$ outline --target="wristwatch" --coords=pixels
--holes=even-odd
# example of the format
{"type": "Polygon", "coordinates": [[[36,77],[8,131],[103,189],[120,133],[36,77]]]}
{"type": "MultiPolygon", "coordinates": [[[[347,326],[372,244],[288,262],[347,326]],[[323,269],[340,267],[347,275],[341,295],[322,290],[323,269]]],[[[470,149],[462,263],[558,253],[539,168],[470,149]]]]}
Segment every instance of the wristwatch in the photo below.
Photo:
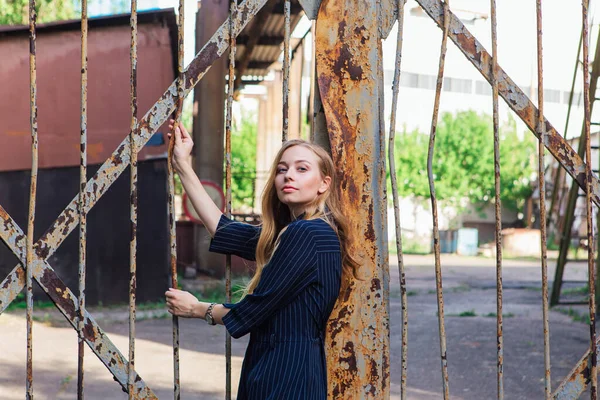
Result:
{"type": "Polygon", "coordinates": [[[214,320],[212,313],[213,309],[216,304],[217,303],[211,303],[208,308],[205,314],[205,316],[204,318],[209,325],[216,325],[216,323],[214,320]]]}

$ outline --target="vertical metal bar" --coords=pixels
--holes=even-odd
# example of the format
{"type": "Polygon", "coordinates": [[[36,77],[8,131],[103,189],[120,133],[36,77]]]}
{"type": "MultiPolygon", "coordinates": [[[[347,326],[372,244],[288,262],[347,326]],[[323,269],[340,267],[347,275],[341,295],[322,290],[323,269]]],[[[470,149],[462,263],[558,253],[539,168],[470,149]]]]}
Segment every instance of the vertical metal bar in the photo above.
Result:
{"type": "Polygon", "coordinates": [[[396,119],[398,103],[399,85],[401,74],[401,67],[404,21],[404,8],[406,0],[398,0],[397,4],[398,12],[398,26],[395,71],[392,87],[392,108],[390,121],[389,144],[389,157],[390,173],[392,188],[396,235],[396,245],[398,257],[399,278],[400,282],[402,305],[402,333],[401,356],[401,400],[407,400],[407,373],[408,339],[408,318],[407,297],[405,267],[403,258],[401,230],[401,223],[397,181],[394,152],[395,146],[396,119]]]}
{"type": "Polygon", "coordinates": [[[542,292],[543,314],[544,350],[545,374],[544,380],[545,384],[545,398],[549,399],[551,395],[551,381],[550,374],[551,370],[550,359],[548,300],[547,256],[546,208],[545,173],[544,162],[546,131],[544,117],[543,53],[542,18],[542,11],[541,0],[536,0],[537,42],[537,63],[538,85],[538,117],[537,122],[538,144],[538,179],[539,185],[541,248],[542,292]]]}
{"type": "Polygon", "coordinates": [[[497,291],[497,395],[499,400],[504,399],[503,358],[503,297],[502,264],[502,238],[501,233],[502,225],[500,192],[501,188],[500,156],[499,133],[498,95],[497,46],[497,24],[496,1],[491,0],[491,23],[492,47],[491,70],[491,79],[493,99],[493,119],[494,141],[494,160],[495,182],[495,224],[496,246],[496,269],[497,291]]]}
{"type": "Polygon", "coordinates": [[[289,121],[289,104],[288,100],[289,96],[289,84],[290,62],[290,51],[289,47],[290,37],[290,15],[291,11],[290,0],[285,0],[284,5],[284,46],[283,69],[283,119],[282,142],[288,141],[289,121]]]}
{"type": "MultiPolygon", "coordinates": [[[[170,235],[170,248],[171,252],[170,263],[171,276],[172,280],[171,284],[173,288],[178,288],[177,264],[176,231],[175,208],[174,199],[175,195],[174,176],[172,161],[175,138],[173,133],[169,146],[168,155],[168,201],[169,213],[170,235]]],[[[174,128],[180,122],[184,98],[184,11],[184,4],[185,0],[180,0],[178,11],[178,69],[177,92],[178,96],[177,101],[177,107],[175,111],[175,121],[174,128]]],[[[181,396],[180,383],[179,340],[179,322],[177,316],[173,316],[173,348],[174,370],[174,399],[179,400],[181,396]]]]}
{"type": "Polygon", "coordinates": [[[588,269],[590,332],[590,353],[591,361],[589,365],[590,389],[590,395],[593,400],[597,399],[597,355],[596,351],[595,310],[596,312],[595,295],[594,242],[592,219],[592,165],[590,141],[590,121],[591,115],[590,92],[589,55],[589,29],[588,14],[589,0],[582,0],[583,46],[584,101],[584,116],[586,167],[586,205],[588,252],[588,269]]]}
{"type": "MultiPolygon", "coordinates": [[[[227,92],[226,115],[225,155],[226,167],[226,207],[225,212],[227,217],[231,218],[232,204],[232,195],[231,190],[232,184],[231,157],[231,140],[232,118],[232,110],[234,89],[236,46],[236,39],[233,33],[234,31],[233,21],[237,20],[237,4],[236,0],[230,0],[229,21],[230,19],[229,40],[229,63],[227,92]]],[[[232,379],[231,342],[231,335],[226,330],[226,400],[231,400],[232,379]]],[[[231,255],[227,255],[225,276],[226,280],[226,299],[227,303],[231,303],[231,255]]],[[[285,128],[288,120],[284,119],[284,126],[285,128]]],[[[284,102],[286,98],[284,94],[284,102]]],[[[284,118],[286,116],[284,110],[284,118]]]]}
{"type": "Polygon", "coordinates": [[[27,238],[26,246],[27,250],[26,264],[26,298],[27,352],[26,371],[27,369],[26,388],[26,399],[33,399],[33,371],[32,348],[32,328],[33,294],[32,280],[33,272],[33,250],[35,211],[37,187],[38,161],[38,133],[37,110],[37,84],[36,61],[36,21],[37,17],[35,8],[36,4],[35,0],[29,0],[29,7],[30,71],[30,117],[32,144],[31,148],[32,156],[32,164],[30,188],[29,208],[27,238]]]}
{"type": "Polygon", "coordinates": [[[138,155],[135,143],[135,138],[137,130],[137,14],[137,0],[131,0],[131,15],[130,19],[131,31],[130,64],[131,64],[130,87],[131,98],[130,99],[131,114],[130,131],[130,165],[131,169],[130,180],[130,228],[131,232],[130,243],[130,271],[129,294],[129,353],[128,376],[128,388],[129,400],[135,397],[134,389],[135,379],[135,331],[136,309],[136,292],[137,284],[136,280],[137,260],[137,233],[138,177],[138,155]]]}
{"type": "Polygon", "coordinates": [[[444,308],[443,299],[442,276],[440,254],[440,242],[438,220],[437,203],[432,166],[433,161],[435,138],[439,110],[440,98],[443,81],[446,51],[450,20],[449,7],[449,0],[445,0],[443,6],[444,24],[439,63],[439,69],[437,78],[436,89],[428,153],[427,166],[432,207],[435,262],[436,284],[440,346],[441,363],[444,397],[445,400],[449,400],[449,384],[447,364],[446,339],[444,319],[444,308]]]}
{"type": "Polygon", "coordinates": [[[84,324],[85,296],[86,260],[87,214],[85,204],[85,190],[87,183],[87,78],[88,65],[87,63],[88,53],[87,49],[88,35],[88,27],[87,0],[82,0],[81,35],[81,113],[80,136],[80,181],[78,211],[79,215],[79,266],[78,277],[79,281],[78,310],[77,328],[78,334],[78,400],[83,400],[84,396],[84,356],[85,340],[83,332],[84,324]]]}

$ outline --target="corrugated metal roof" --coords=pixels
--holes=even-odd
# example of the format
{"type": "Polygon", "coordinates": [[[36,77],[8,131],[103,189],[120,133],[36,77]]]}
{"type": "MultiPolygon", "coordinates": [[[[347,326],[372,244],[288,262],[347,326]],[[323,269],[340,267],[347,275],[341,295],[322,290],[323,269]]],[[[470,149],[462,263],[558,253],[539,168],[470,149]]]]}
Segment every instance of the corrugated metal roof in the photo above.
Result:
{"type": "MultiPolygon", "coordinates": [[[[255,17],[244,29],[238,37],[238,47],[236,55],[236,62],[239,66],[242,61],[246,60],[248,66],[242,70],[242,75],[249,76],[263,77],[267,75],[273,63],[277,61],[282,53],[283,47],[284,27],[283,0],[269,0],[263,9],[271,8],[271,12],[259,26],[256,26],[256,21],[260,22],[260,18],[255,17]],[[247,46],[243,44],[252,36],[257,34],[260,35],[259,42],[253,47],[250,55],[247,55],[247,46]],[[245,59],[249,56],[249,60],[245,59]]],[[[292,32],[304,14],[298,0],[291,0],[291,17],[290,21],[292,32]]],[[[292,49],[294,43],[298,42],[292,38],[291,43],[292,49]]]]}

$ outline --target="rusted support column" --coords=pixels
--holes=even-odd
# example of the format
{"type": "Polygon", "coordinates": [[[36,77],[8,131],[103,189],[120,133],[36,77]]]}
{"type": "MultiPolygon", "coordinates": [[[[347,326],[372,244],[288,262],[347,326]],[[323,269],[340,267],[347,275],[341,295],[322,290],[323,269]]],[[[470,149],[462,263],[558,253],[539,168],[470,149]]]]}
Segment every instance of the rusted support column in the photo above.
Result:
{"type": "Polygon", "coordinates": [[[290,7],[290,0],[284,0],[284,33],[283,68],[283,83],[282,87],[283,93],[283,117],[282,142],[288,141],[289,121],[289,96],[290,58],[290,7]]]}
{"type": "Polygon", "coordinates": [[[501,185],[499,131],[498,99],[497,42],[497,24],[496,1],[491,0],[491,25],[492,47],[491,72],[491,78],[493,105],[494,154],[495,188],[495,228],[496,250],[496,269],[497,291],[497,395],[499,400],[504,399],[503,350],[503,292],[502,269],[502,232],[501,199],[500,195],[501,185]]]}
{"type": "MultiPolygon", "coordinates": [[[[226,176],[226,197],[225,212],[227,217],[231,219],[232,205],[232,165],[231,142],[232,116],[232,110],[234,90],[236,48],[236,40],[234,36],[230,34],[229,39],[229,62],[226,109],[226,139],[225,144],[226,176]]],[[[226,400],[231,400],[232,379],[231,342],[231,335],[226,330],[226,400]]],[[[225,270],[226,286],[226,302],[231,304],[231,255],[226,255],[226,266],[225,270]]],[[[229,16],[230,26],[230,32],[233,31],[233,21],[235,20],[237,11],[237,4],[236,0],[230,0],[229,16]]]]}
{"type": "Polygon", "coordinates": [[[332,313],[327,333],[327,351],[329,386],[329,397],[333,399],[385,399],[389,397],[389,286],[386,195],[385,190],[385,142],[381,108],[383,95],[379,81],[382,74],[380,37],[378,33],[378,8],[375,1],[346,0],[342,1],[322,0],[316,25],[316,56],[318,83],[330,138],[332,155],[341,184],[340,191],[343,206],[348,212],[351,224],[359,235],[351,250],[362,259],[363,281],[358,281],[344,288],[341,297],[332,313]]]}
{"type": "Polygon", "coordinates": [[[79,285],[77,329],[78,333],[78,400],[83,400],[84,396],[84,336],[83,332],[84,326],[85,294],[86,264],[86,256],[87,216],[85,208],[85,191],[87,180],[87,75],[88,65],[87,61],[88,55],[87,49],[88,37],[88,29],[87,0],[82,0],[81,37],[81,113],[80,140],[80,181],[78,206],[79,220],[79,266],[78,275],[79,285]]]}
{"type": "Polygon", "coordinates": [[[37,189],[38,159],[38,133],[37,110],[37,82],[36,59],[36,4],[35,0],[29,0],[30,60],[30,117],[32,144],[31,148],[32,156],[32,163],[30,187],[29,208],[26,249],[26,299],[27,351],[26,370],[27,374],[26,383],[26,399],[33,399],[33,353],[32,349],[33,335],[32,328],[33,323],[32,319],[33,305],[33,270],[34,252],[33,243],[36,199],[37,189]]]}
{"type": "Polygon", "coordinates": [[[390,121],[389,142],[389,163],[394,209],[396,240],[396,246],[398,257],[399,278],[401,291],[402,311],[402,332],[401,355],[401,400],[407,400],[407,373],[408,351],[408,316],[407,297],[405,267],[403,258],[401,222],[397,180],[394,155],[396,126],[396,118],[398,103],[399,85],[401,74],[402,46],[403,42],[404,12],[405,0],[398,0],[398,26],[396,56],[394,78],[392,86],[392,109],[390,121]]]}
{"type": "Polygon", "coordinates": [[[582,0],[583,43],[584,107],[585,145],[586,162],[585,166],[586,206],[588,250],[588,273],[590,329],[590,361],[589,365],[590,389],[590,396],[592,400],[597,399],[597,360],[595,319],[596,315],[595,292],[595,279],[594,250],[595,252],[593,225],[592,226],[593,207],[591,195],[592,193],[592,172],[590,124],[591,115],[590,96],[589,51],[589,25],[588,14],[589,0],[582,0]]]}
{"type": "Polygon", "coordinates": [[[548,310],[548,289],[547,266],[546,204],[545,199],[546,194],[545,185],[544,145],[546,132],[543,112],[544,108],[543,62],[542,35],[542,13],[541,0],[536,0],[536,7],[537,35],[537,63],[538,85],[538,100],[537,125],[536,129],[538,138],[538,172],[540,219],[541,245],[541,264],[542,286],[543,320],[545,377],[544,376],[545,389],[545,398],[549,399],[551,394],[550,363],[550,352],[548,310]]]}
{"type": "Polygon", "coordinates": [[[443,4],[443,34],[441,47],[434,105],[428,153],[427,166],[432,207],[433,225],[433,235],[435,262],[436,288],[438,311],[438,321],[443,389],[443,396],[445,400],[449,399],[449,383],[447,363],[446,337],[445,332],[443,294],[442,277],[440,253],[441,253],[439,232],[437,203],[432,165],[433,161],[435,139],[444,71],[448,35],[450,22],[449,5],[449,0],[445,0],[443,4]]]}
{"type": "Polygon", "coordinates": [[[131,32],[130,63],[131,67],[130,78],[130,92],[131,96],[130,101],[131,112],[130,133],[130,229],[131,236],[130,243],[130,271],[129,294],[129,349],[128,372],[128,399],[134,399],[135,360],[135,328],[136,306],[136,299],[137,249],[137,227],[138,183],[138,151],[135,146],[135,138],[137,127],[137,0],[131,0],[131,14],[130,18],[131,32]]]}
{"type": "MultiPolygon", "coordinates": [[[[175,142],[175,136],[173,132],[169,145],[168,154],[168,178],[167,176],[169,226],[170,230],[170,263],[171,287],[178,288],[177,264],[176,233],[175,191],[174,171],[173,166],[173,154],[175,142]]],[[[178,12],[178,78],[176,81],[177,93],[174,129],[180,122],[185,95],[184,86],[184,0],[180,0],[178,12]]],[[[180,360],[179,353],[180,349],[179,338],[179,326],[178,317],[173,314],[172,322],[174,383],[173,381],[174,399],[179,400],[181,396],[180,379],[180,360]]]]}
{"type": "MultiPolygon", "coordinates": [[[[194,110],[193,137],[195,145],[195,171],[201,179],[206,179],[222,185],[224,181],[224,136],[226,97],[225,93],[227,68],[227,57],[222,57],[215,60],[207,74],[207,79],[203,79],[198,85],[194,92],[194,110]]],[[[199,6],[196,22],[196,53],[211,36],[217,27],[224,21],[229,31],[229,23],[227,19],[229,8],[229,2],[225,0],[219,1],[198,1],[199,6]]],[[[198,268],[208,271],[218,278],[224,278],[225,272],[225,256],[208,252],[210,235],[203,225],[195,226],[195,260],[198,268]]],[[[222,37],[222,43],[229,48],[228,37],[222,37]]]]}

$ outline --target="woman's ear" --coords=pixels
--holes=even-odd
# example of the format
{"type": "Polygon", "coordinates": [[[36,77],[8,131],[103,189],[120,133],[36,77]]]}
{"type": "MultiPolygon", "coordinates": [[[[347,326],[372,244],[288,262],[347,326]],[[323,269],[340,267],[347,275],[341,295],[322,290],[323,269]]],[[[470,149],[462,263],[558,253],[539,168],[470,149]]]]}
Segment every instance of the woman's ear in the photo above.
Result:
{"type": "Polygon", "coordinates": [[[327,176],[325,177],[324,177],[322,182],[317,193],[322,194],[328,190],[330,186],[331,182],[331,177],[327,176]]]}

